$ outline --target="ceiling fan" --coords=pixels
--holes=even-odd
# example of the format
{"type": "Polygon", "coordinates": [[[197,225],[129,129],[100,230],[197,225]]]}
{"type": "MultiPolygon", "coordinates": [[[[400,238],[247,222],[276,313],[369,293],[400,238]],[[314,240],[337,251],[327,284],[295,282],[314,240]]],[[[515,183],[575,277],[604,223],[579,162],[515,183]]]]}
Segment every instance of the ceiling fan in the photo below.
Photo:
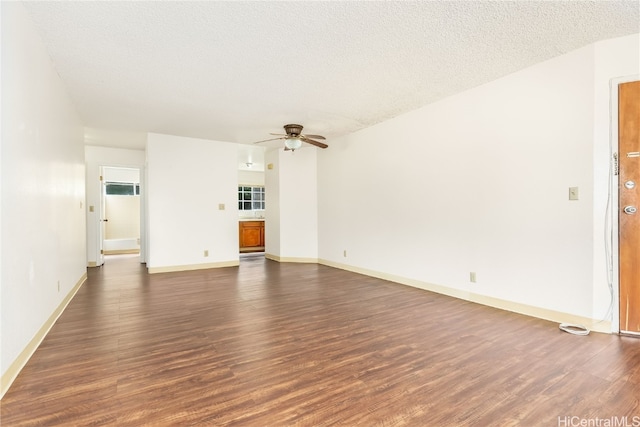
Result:
{"type": "Polygon", "coordinates": [[[271,133],[271,135],[276,135],[279,137],[254,142],[254,144],[276,140],[284,140],[286,150],[294,151],[302,146],[302,142],[308,143],[317,147],[325,149],[329,146],[322,142],[316,141],[315,139],[325,140],[325,137],[318,135],[305,135],[301,133],[304,126],[297,124],[288,124],[283,126],[286,134],[277,134],[271,133]]]}

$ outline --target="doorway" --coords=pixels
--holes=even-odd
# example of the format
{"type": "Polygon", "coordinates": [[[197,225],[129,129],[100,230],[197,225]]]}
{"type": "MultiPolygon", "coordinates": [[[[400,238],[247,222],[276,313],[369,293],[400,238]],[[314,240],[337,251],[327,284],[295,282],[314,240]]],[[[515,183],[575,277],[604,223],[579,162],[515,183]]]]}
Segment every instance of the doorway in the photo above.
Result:
{"type": "Polygon", "coordinates": [[[140,254],[141,250],[142,208],[143,204],[141,198],[141,172],[138,168],[103,166],[101,170],[101,222],[100,227],[101,251],[103,256],[129,254],[140,254]]]}
{"type": "Polygon", "coordinates": [[[619,296],[619,333],[636,335],[640,336],[640,271],[638,259],[640,252],[640,103],[640,80],[618,84],[618,151],[619,165],[618,188],[618,256],[619,296]]]}
{"type": "Polygon", "coordinates": [[[266,201],[265,178],[265,165],[264,160],[265,148],[238,144],[238,231],[239,253],[240,260],[247,258],[251,253],[251,256],[264,256],[265,246],[265,215],[266,201]]]}

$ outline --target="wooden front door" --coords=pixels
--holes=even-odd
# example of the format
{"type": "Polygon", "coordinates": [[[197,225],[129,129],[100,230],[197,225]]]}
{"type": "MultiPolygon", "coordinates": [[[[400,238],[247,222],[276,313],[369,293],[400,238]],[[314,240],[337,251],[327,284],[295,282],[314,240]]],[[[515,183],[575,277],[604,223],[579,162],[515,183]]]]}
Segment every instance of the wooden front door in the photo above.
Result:
{"type": "Polygon", "coordinates": [[[619,261],[620,331],[636,334],[640,334],[640,196],[640,81],[619,84],[619,169],[619,261]]]}

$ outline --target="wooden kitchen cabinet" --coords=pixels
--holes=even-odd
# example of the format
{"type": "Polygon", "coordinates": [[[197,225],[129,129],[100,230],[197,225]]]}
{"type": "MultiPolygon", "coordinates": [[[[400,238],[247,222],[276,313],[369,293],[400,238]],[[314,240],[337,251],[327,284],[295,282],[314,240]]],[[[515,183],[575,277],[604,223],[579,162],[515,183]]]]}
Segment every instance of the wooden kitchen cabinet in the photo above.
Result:
{"type": "Polygon", "coordinates": [[[264,251],[264,221],[239,221],[239,243],[241,252],[245,252],[264,251]]]}

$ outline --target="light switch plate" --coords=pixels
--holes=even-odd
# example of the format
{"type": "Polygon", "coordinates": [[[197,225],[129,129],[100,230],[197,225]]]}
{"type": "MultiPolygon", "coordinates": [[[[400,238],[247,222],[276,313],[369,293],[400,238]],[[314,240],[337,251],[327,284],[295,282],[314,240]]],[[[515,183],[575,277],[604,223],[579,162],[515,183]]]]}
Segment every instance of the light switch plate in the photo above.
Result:
{"type": "Polygon", "coordinates": [[[579,188],[577,187],[570,187],[569,190],[569,200],[579,200],[579,188]]]}
{"type": "Polygon", "coordinates": [[[219,210],[225,210],[225,204],[222,203],[218,205],[219,210]]]}

